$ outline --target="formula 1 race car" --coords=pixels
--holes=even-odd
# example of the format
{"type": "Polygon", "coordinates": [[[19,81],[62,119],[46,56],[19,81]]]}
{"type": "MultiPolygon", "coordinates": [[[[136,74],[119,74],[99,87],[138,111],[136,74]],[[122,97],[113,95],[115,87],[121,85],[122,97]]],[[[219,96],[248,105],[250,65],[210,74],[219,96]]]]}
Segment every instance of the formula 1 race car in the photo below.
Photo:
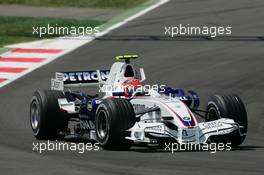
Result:
{"type": "Polygon", "coordinates": [[[193,91],[186,92],[181,89],[172,88],[164,86],[147,86],[142,84],[146,78],[143,68],[136,70],[130,62],[131,59],[139,58],[136,54],[115,57],[120,61],[114,63],[110,70],[85,71],[71,72],[57,72],[55,78],[51,80],[51,90],[36,91],[31,99],[30,110],[30,122],[35,137],[40,140],[57,139],[84,139],[90,141],[97,141],[105,149],[128,149],[135,143],[150,145],[160,144],[166,142],[187,143],[196,143],[200,144],[221,142],[222,143],[230,142],[233,147],[240,145],[244,141],[247,131],[247,115],[245,107],[241,99],[236,95],[215,95],[208,101],[206,110],[198,109],[200,102],[198,94],[193,91]],[[103,93],[102,97],[78,91],[73,91],[74,87],[89,87],[96,85],[99,89],[98,93],[103,93]],[[198,122],[198,117],[202,118],[203,122],[198,122]]]}

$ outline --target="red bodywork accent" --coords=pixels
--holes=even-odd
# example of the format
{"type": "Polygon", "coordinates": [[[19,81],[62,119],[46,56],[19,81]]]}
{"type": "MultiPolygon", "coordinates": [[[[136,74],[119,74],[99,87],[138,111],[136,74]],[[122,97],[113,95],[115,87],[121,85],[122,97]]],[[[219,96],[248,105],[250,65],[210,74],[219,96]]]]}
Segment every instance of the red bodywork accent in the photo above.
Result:
{"type": "Polygon", "coordinates": [[[123,83],[122,86],[126,88],[138,86],[142,85],[142,84],[139,80],[135,79],[131,79],[131,82],[127,83],[123,83]]]}

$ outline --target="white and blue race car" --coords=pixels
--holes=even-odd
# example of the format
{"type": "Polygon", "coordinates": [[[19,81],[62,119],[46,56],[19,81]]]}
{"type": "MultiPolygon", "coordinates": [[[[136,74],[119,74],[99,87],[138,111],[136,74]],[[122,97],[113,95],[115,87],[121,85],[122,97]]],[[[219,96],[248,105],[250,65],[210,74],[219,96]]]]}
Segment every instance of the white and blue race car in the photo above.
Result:
{"type": "Polygon", "coordinates": [[[170,88],[165,86],[159,86],[156,88],[142,84],[146,78],[143,68],[136,70],[130,62],[131,59],[139,57],[136,55],[117,56],[117,60],[125,60],[114,63],[110,70],[85,71],[71,72],[64,72],[56,73],[56,77],[51,80],[51,90],[36,91],[31,99],[30,110],[30,122],[35,137],[41,140],[54,139],[76,139],[95,140],[105,149],[129,149],[133,144],[138,143],[149,145],[162,144],[166,142],[187,143],[195,143],[200,144],[221,142],[222,143],[230,142],[233,147],[240,145],[245,139],[247,131],[247,115],[245,107],[241,99],[236,95],[214,95],[209,101],[205,110],[198,109],[200,103],[198,95],[193,91],[186,92],[181,89],[170,88]],[[92,95],[82,91],[74,91],[74,87],[85,87],[87,86],[97,86],[102,96],[92,95]],[[202,118],[202,122],[198,122],[198,117],[202,118]]]}

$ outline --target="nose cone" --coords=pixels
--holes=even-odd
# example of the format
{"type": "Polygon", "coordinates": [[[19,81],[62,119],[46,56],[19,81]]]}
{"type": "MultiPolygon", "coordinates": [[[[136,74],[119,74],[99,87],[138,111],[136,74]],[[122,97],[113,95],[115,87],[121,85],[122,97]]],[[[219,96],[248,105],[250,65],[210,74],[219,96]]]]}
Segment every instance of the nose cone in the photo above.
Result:
{"type": "Polygon", "coordinates": [[[167,104],[171,111],[172,111],[174,119],[174,121],[182,125],[184,126],[182,127],[186,127],[188,128],[197,126],[197,122],[196,119],[190,110],[182,101],[178,100],[178,101],[167,104]]]}

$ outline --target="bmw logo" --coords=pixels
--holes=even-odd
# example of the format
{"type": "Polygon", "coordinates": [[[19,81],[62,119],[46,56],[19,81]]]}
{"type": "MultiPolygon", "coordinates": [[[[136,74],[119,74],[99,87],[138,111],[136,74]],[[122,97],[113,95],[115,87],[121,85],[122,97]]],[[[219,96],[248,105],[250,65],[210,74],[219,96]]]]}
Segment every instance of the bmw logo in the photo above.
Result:
{"type": "Polygon", "coordinates": [[[192,119],[188,116],[184,116],[182,119],[185,121],[190,121],[192,119]]]}
{"type": "Polygon", "coordinates": [[[88,101],[87,105],[87,109],[88,111],[92,111],[93,109],[92,101],[88,101]]]}

